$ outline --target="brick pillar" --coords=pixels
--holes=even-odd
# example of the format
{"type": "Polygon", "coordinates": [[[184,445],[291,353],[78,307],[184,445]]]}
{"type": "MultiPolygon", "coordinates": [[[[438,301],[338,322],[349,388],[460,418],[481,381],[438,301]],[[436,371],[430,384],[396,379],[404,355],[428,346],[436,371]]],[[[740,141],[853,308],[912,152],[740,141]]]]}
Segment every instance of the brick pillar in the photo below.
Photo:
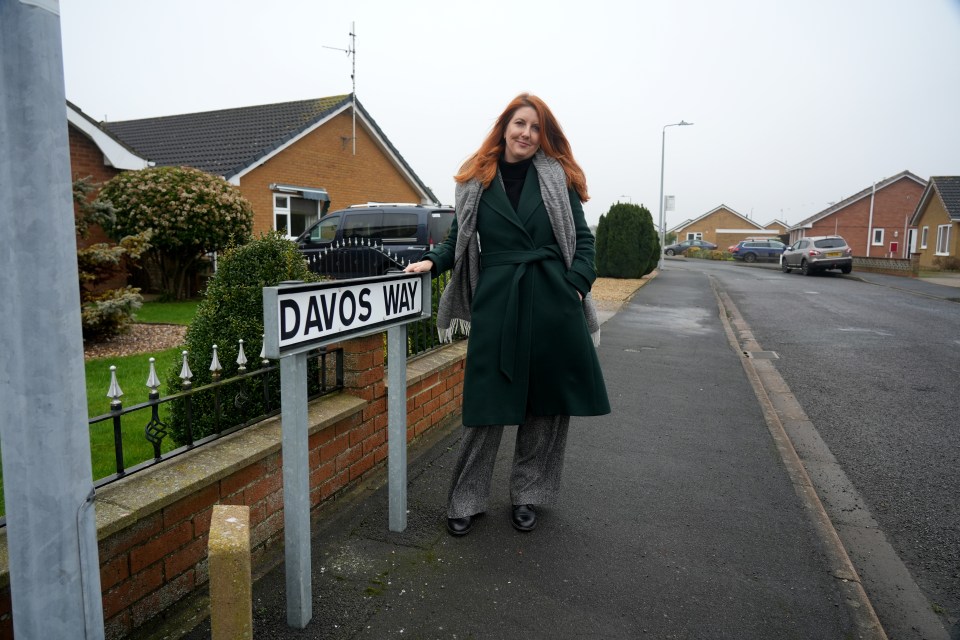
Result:
{"type": "Polygon", "coordinates": [[[211,636],[214,640],[239,640],[252,638],[252,590],[249,506],[214,505],[208,547],[210,579],[210,602],[211,636]]]}
{"type": "Polygon", "coordinates": [[[344,351],[344,385],[347,392],[369,401],[382,397],[385,393],[384,374],[384,360],[385,344],[383,332],[347,341],[341,344],[344,351]]]}

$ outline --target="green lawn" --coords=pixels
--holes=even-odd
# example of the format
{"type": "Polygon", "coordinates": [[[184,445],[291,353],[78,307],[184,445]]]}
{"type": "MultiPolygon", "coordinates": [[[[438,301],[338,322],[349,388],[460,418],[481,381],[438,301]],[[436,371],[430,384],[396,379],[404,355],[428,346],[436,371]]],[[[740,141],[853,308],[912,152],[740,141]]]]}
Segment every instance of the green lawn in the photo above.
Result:
{"type": "MultiPolygon", "coordinates": [[[[106,394],[110,387],[110,365],[116,366],[118,384],[123,392],[121,399],[124,407],[130,407],[148,400],[150,389],[145,385],[149,372],[149,357],[155,358],[155,368],[161,383],[165,381],[170,368],[180,362],[180,349],[173,348],[167,350],[124,357],[87,361],[86,368],[88,415],[93,417],[109,413],[111,400],[106,394]]],[[[153,458],[153,447],[144,437],[144,430],[151,418],[151,411],[144,409],[123,417],[121,421],[121,429],[125,468],[153,458]]],[[[96,480],[116,473],[113,421],[108,420],[90,426],[90,434],[93,476],[96,480]]],[[[168,407],[162,404],[159,408],[160,421],[167,422],[168,407]]],[[[167,437],[162,444],[162,451],[168,451],[175,447],[167,437]]],[[[161,396],[168,394],[163,383],[160,388],[161,396]]]]}
{"type": "MultiPolygon", "coordinates": [[[[147,401],[150,389],[145,384],[149,374],[149,357],[155,358],[155,366],[158,377],[164,384],[169,369],[180,361],[180,348],[166,350],[129,356],[87,360],[85,366],[88,417],[92,418],[110,412],[111,399],[106,396],[110,386],[110,365],[116,366],[118,383],[124,395],[120,398],[125,408],[147,401]]],[[[153,447],[144,437],[144,430],[151,417],[150,410],[142,410],[124,417],[121,422],[121,429],[125,468],[153,458],[153,447]]],[[[113,425],[112,419],[90,426],[90,440],[94,480],[116,473],[113,425]]],[[[188,325],[195,314],[199,301],[145,303],[137,315],[137,322],[167,323],[188,325]]],[[[2,469],[0,469],[0,515],[6,515],[2,499],[2,469]]],[[[167,437],[162,444],[164,453],[174,447],[167,437]]],[[[160,406],[160,420],[166,422],[167,407],[160,406]]],[[[160,389],[161,396],[168,394],[163,384],[160,389]]]]}
{"type": "Polygon", "coordinates": [[[159,323],[189,325],[196,313],[199,300],[176,302],[145,302],[142,307],[136,314],[136,321],[143,323],[159,323]]]}

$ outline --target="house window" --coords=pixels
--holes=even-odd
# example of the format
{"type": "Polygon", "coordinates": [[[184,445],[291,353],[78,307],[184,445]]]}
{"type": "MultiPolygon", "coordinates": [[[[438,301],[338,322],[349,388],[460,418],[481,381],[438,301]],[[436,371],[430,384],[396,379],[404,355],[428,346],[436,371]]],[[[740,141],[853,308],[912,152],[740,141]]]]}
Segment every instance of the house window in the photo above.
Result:
{"type": "Polygon", "coordinates": [[[289,197],[276,195],[274,198],[274,229],[286,231],[289,227],[289,216],[290,210],[289,197]]]}
{"type": "Polygon", "coordinates": [[[945,256],[949,255],[949,240],[951,225],[940,225],[937,229],[937,238],[936,255],[941,256],[945,256]]]}
{"type": "Polygon", "coordinates": [[[293,239],[297,237],[319,219],[319,201],[292,196],[282,195],[274,195],[274,228],[279,231],[283,231],[287,237],[293,239]]]}
{"type": "Polygon", "coordinates": [[[925,226],[922,229],[920,247],[921,249],[925,249],[928,247],[928,243],[929,227],[925,226]]]}
{"type": "Polygon", "coordinates": [[[872,244],[875,246],[883,246],[884,229],[873,229],[873,233],[872,244]]]}
{"type": "Polygon", "coordinates": [[[700,240],[704,237],[703,236],[702,232],[687,232],[686,237],[687,240],[700,240]]]}

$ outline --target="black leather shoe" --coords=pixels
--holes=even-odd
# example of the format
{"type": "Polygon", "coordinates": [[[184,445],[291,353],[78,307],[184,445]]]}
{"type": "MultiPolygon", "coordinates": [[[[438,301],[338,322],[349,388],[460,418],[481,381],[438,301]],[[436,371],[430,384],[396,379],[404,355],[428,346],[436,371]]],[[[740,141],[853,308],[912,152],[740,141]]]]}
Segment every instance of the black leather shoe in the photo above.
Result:
{"type": "Polygon", "coordinates": [[[473,526],[474,516],[466,516],[468,517],[456,518],[447,518],[447,529],[450,534],[454,536],[463,536],[470,532],[473,526]]]}
{"type": "Polygon", "coordinates": [[[532,531],[536,527],[537,521],[537,514],[533,505],[513,505],[512,520],[513,527],[519,531],[526,532],[532,531]]]}

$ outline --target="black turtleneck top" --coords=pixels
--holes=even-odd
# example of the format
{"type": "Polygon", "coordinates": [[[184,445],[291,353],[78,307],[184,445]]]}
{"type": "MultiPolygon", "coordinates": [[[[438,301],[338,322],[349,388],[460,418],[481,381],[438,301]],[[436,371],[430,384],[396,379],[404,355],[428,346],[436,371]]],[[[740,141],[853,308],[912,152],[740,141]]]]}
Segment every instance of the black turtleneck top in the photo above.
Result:
{"type": "Polygon", "coordinates": [[[509,200],[516,212],[518,208],[520,197],[528,169],[532,163],[532,156],[524,160],[514,163],[509,163],[501,156],[498,164],[504,187],[509,200]]]}

